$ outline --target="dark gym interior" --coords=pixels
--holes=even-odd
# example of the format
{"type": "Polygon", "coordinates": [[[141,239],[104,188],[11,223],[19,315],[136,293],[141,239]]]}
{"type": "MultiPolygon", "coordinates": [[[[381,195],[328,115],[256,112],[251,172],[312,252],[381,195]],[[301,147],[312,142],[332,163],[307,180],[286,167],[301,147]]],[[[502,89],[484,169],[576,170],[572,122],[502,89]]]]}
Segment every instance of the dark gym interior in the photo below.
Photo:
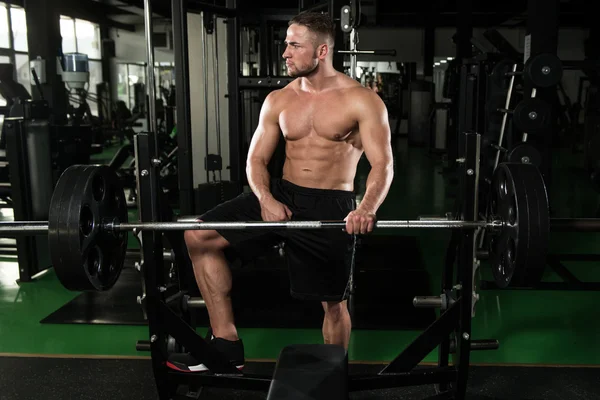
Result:
{"type": "MultiPolygon", "coordinates": [[[[595,315],[600,294],[600,32],[592,2],[577,0],[538,0],[494,2],[467,0],[430,0],[412,3],[377,0],[171,0],[0,0],[0,397],[4,399],[474,399],[591,399],[600,397],[600,326],[595,315]],[[327,13],[336,26],[332,66],[375,94],[386,108],[393,161],[393,182],[376,214],[377,224],[372,233],[357,235],[347,305],[353,326],[347,350],[323,342],[324,309],[319,301],[303,301],[291,296],[285,243],[248,249],[243,257],[227,254],[233,283],[230,294],[237,330],[244,343],[246,365],[241,373],[211,347],[211,324],[205,300],[197,285],[183,232],[201,226],[196,217],[251,190],[246,160],[268,95],[295,84],[284,59],[289,20],[304,11],[327,13]],[[166,368],[172,353],[188,353],[201,360],[210,371],[185,373],[166,368]]],[[[359,205],[369,184],[370,160],[362,154],[352,186],[359,205]]],[[[282,178],[287,141],[280,139],[268,164],[269,177],[282,178]]],[[[334,229],[324,223],[313,229],[334,229]]]]}

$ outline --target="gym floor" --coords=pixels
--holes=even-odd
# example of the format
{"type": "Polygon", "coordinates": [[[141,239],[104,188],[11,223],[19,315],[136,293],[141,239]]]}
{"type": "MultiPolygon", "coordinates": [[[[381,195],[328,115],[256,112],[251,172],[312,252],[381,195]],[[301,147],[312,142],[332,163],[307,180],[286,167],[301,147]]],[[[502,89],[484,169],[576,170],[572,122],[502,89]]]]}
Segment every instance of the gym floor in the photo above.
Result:
{"type": "MultiPolygon", "coordinates": [[[[596,313],[600,292],[582,291],[481,290],[472,329],[474,339],[498,339],[501,347],[494,351],[471,352],[473,365],[561,366],[576,367],[596,367],[600,365],[600,325],[596,313]]],[[[0,261],[0,352],[4,357],[111,358],[147,358],[146,354],[137,352],[134,345],[137,340],[147,339],[148,327],[82,324],[40,324],[41,320],[79,295],[62,288],[52,270],[43,273],[31,283],[18,284],[18,267],[14,258],[6,257],[0,261]]],[[[404,138],[394,140],[395,164],[395,178],[388,197],[378,213],[380,219],[414,219],[421,215],[442,215],[453,208],[454,201],[441,173],[441,162],[425,148],[409,147],[404,138]]],[[[600,197],[579,167],[580,156],[571,154],[569,150],[556,150],[550,195],[552,217],[597,217],[600,197]]],[[[390,361],[422,331],[402,330],[353,330],[348,359],[355,363],[384,363],[390,361]]],[[[279,329],[241,328],[239,332],[244,341],[247,360],[274,362],[283,346],[292,343],[321,343],[321,329],[279,329]]],[[[432,288],[440,288],[440,278],[449,232],[441,230],[415,230],[402,235],[414,235],[418,241],[432,288]]],[[[552,233],[550,248],[553,254],[568,253],[598,254],[598,236],[592,233],[552,233]]],[[[586,281],[600,280],[600,269],[596,262],[564,262],[578,278],[586,281]]],[[[368,163],[361,162],[357,190],[362,192],[368,173],[368,163]]],[[[438,355],[435,350],[423,361],[435,363],[438,355]]],[[[97,161],[108,159],[114,150],[96,156],[97,161]]],[[[544,281],[559,281],[558,277],[548,272],[544,281]]],[[[482,262],[483,278],[490,279],[490,275],[482,262]]],[[[13,217],[4,211],[2,218],[7,220],[13,217]]],[[[422,295],[436,295],[440,293],[422,293],[422,295]]],[[[402,315],[389,316],[402,319],[402,315]]]]}

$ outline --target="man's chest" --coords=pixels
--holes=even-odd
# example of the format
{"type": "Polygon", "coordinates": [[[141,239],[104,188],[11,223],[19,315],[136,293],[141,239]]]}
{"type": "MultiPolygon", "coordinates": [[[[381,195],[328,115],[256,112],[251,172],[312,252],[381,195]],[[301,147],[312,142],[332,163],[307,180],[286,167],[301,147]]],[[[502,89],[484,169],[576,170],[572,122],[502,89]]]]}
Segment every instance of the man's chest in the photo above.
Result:
{"type": "Polygon", "coordinates": [[[328,96],[299,96],[286,103],[279,116],[279,123],[286,140],[298,140],[311,135],[334,141],[343,140],[356,128],[356,119],[346,101],[337,95],[332,95],[328,96]]]}

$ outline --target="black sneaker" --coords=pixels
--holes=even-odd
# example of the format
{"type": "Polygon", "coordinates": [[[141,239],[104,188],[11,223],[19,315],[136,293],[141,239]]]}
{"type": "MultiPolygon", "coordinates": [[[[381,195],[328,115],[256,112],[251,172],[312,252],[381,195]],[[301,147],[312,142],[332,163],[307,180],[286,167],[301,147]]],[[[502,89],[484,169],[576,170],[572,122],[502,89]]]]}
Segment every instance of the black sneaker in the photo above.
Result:
{"type": "MultiPolygon", "coordinates": [[[[242,340],[231,341],[220,338],[213,338],[209,343],[209,344],[229,358],[230,363],[239,370],[243,369],[245,361],[244,356],[244,349],[242,340]]],[[[188,353],[173,353],[168,357],[167,366],[171,369],[182,372],[202,372],[209,371],[207,367],[197,359],[188,353]]]]}

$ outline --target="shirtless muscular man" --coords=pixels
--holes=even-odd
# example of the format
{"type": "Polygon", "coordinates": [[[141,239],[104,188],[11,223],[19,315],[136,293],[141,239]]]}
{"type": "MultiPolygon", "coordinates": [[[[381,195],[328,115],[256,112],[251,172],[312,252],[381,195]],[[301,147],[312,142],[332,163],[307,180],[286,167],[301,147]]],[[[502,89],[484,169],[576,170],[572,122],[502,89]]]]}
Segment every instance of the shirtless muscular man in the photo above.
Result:
{"type": "MultiPolygon", "coordinates": [[[[185,238],[197,282],[208,311],[213,335],[210,344],[229,357],[231,363],[241,369],[244,363],[244,349],[235,327],[230,296],[232,278],[224,253],[226,247],[273,239],[273,243],[284,241],[290,276],[291,295],[300,299],[320,301],[325,311],[322,331],[325,343],[338,344],[348,348],[351,326],[347,305],[350,275],[354,259],[355,234],[363,234],[373,231],[377,211],[387,194],[393,178],[393,163],[387,110],[378,95],[333,67],[334,23],[327,14],[306,12],[298,15],[289,22],[284,57],[289,76],[297,78],[283,89],[272,91],[266,98],[261,109],[259,123],[250,145],[246,170],[251,192],[219,205],[198,218],[205,222],[230,221],[346,220],[346,231],[297,229],[271,232],[261,230],[185,231],[185,238]],[[363,198],[357,208],[354,193],[354,181],[358,162],[364,152],[371,166],[363,198]],[[285,140],[286,157],[281,179],[272,179],[266,169],[282,133],[285,140]]],[[[174,354],[169,358],[168,367],[182,371],[197,372],[207,370],[204,365],[189,354],[174,354]]]]}

